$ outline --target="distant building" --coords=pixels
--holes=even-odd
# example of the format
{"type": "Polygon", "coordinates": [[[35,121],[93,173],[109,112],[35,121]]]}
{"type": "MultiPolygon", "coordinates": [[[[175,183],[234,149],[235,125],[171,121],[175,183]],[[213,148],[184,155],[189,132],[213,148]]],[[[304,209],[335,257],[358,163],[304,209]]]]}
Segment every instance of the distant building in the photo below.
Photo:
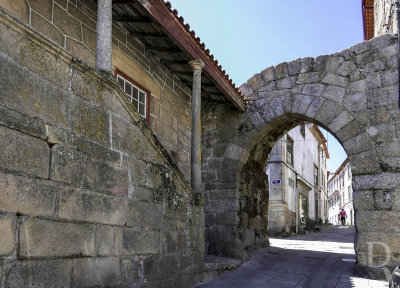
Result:
{"type": "Polygon", "coordinates": [[[322,133],[316,125],[303,123],[291,130],[285,135],[275,144],[269,157],[268,164],[266,172],[269,180],[269,201],[268,230],[270,234],[277,234],[282,232],[291,233],[299,229],[305,229],[312,226],[321,221],[325,222],[327,215],[326,209],[327,189],[327,181],[326,160],[329,156],[326,144],[326,140],[322,133]]]}
{"type": "Polygon", "coordinates": [[[351,166],[348,157],[334,173],[330,175],[328,182],[328,219],[329,223],[336,225],[340,224],[340,218],[339,213],[342,208],[346,211],[347,214],[346,225],[354,225],[354,213],[352,191],[352,181],[351,166]]]}

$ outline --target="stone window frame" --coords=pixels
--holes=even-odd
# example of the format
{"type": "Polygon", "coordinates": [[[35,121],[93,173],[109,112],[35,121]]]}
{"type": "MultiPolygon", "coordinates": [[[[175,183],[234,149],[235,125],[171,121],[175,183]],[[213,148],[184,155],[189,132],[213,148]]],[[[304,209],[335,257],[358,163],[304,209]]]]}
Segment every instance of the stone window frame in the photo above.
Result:
{"type": "Polygon", "coordinates": [[[119,69],[115,67],[115,78],[117,81],[118,86],[122,88],[122,89],[127,96],[129,100],[138,112],[141,117],[144,118],[147,124],[150,125],[150,109],[151,91],[147,89],[140,84],[134,80],[128,75],[119,69]],[[143,92],[145,96],[144,98],[146,103],[142,103],[139,99],[139,95],[138,98],[137,104],[136,108],[135,105],[132,101],[132,97],[127,95],[124,88],[120,86],[119,79],[123,79],[124,83],[129,82],[130,85],[134,87],[139,91],[137,92],[143,92]],[[139,110],[139,104],[145,104],[144,105],[144,116],[139,110]]]}
{"type": "Polygon", "coordinates": [[[289,165],[294,166],[294,141],[291,137],[287,136],[286,143],[286,161],[289,165]],[[287,156],[291,155],[290,156],[290,157],[287,156]]]}

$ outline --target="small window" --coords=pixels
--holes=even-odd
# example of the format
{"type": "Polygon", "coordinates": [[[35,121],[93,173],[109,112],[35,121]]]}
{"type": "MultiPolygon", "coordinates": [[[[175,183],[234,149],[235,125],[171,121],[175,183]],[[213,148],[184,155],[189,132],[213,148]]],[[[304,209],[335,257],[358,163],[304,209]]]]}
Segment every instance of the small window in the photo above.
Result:
{"type": "Polygon", "coordinates": [[[300,126],[300,132],[303,137],[304,139],[305,137],[305,125],[303,122],[300,126]]]}
{"type": "Polygon", "coordinates": [[[351,168],[349,164],[348,166],[348,177],[350,180],[351,176],[351,168]]]}
{"type": "Polygon", "coordinates": [[[128,99],[133,105],[137,110],[142,117],[145,118],[147,123],[149,123],[150,92],[136,83],[130,78],[127,75],[116,69],[116,73],[117,81],[118,85],[121,87],[128,99]]]}
{"type": "Polygon", "coordinates": [[[294,141],[288,136],[287,135],[286,146],[286,159],[287,163],[293,165],[293,151],[294,141]]]}
{"type": "Polygon", "coordinates": [[[314,184],[317,188],[319,184],[318,174],[318,170],[319,170],[317,166],[315,164],[314,167],[314,184]]]}
{"type": "Polygon", "coordinates": [[[350,202],[352,198],[352,187],[351,186],[352,185],[348,186],[348,198],[350,202]]]}

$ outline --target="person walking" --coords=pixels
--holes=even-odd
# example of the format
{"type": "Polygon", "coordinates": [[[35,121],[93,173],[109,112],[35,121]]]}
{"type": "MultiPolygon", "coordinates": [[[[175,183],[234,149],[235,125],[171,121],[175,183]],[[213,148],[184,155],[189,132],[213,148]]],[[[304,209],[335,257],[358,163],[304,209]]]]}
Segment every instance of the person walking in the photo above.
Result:
{"type": "Polygon", "coordinates": [[[345,221],[347,217],[347,215],[346,211],[343,210],[345,209],[342,209],[339,214],[340,214],[341,221],[342,225],[345,225],[345,221]]]}

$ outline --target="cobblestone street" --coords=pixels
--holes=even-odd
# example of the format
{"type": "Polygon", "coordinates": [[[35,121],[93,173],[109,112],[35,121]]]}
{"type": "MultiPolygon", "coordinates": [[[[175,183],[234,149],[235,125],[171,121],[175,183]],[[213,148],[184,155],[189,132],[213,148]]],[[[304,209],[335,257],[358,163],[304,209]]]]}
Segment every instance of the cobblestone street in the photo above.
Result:
{"type": "Polygon", "coordinates": [[[279,288],[289,287],[302,288],[345,288],[349,287],[364,288],[370,287],[375,288],[388,287],[388,283],[355,277],[353,273],[355,255],[353,245],[355,229],[351,226],[334,226],[317,233],[311,233],[307,235],[298,235],[287,238],[270,238],[271,247],[258,250],[250,260],[237,269],[226,273],[210,281],[194,286],[198,288],[222,288],[226,287],[233,288],[254,288],[258,287],[279,288]]]}

